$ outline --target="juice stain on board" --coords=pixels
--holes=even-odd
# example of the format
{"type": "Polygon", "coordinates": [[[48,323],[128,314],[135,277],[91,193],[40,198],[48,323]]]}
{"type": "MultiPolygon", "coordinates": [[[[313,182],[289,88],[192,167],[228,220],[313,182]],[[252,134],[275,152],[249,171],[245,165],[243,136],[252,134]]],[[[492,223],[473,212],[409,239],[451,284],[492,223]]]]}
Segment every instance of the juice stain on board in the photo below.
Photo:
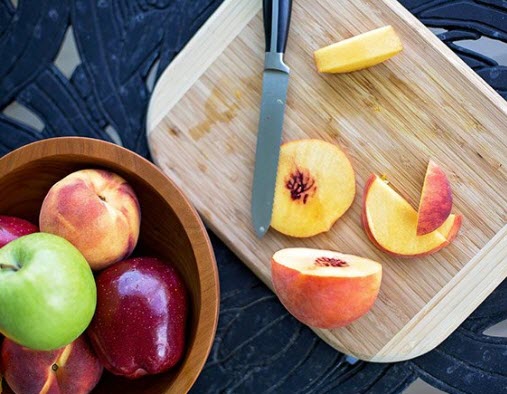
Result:
{"type": "Polygon", "coordinates": [[[198,141],[210,131],[212,127],[219,123],[230,123],[236,116],[240,107],[241,93],[240,89],[236,89],[233,98],[229,98],[225,92],[220,89],[219,85],[213,88],[209,96],[204,103],[204,108],[205,120],[199,123],[195,126],[189,129],[189,134],[194,141],[198,141]]]}

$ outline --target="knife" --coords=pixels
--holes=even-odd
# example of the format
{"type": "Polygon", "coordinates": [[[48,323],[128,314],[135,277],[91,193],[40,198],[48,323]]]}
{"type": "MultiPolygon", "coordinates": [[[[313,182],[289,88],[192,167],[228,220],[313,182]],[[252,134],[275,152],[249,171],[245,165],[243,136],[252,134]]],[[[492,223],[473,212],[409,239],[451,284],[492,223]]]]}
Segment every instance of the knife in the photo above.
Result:
{"type": "Polygon", "coordinates": [[[266,45],[260,116],[257,139],[254,175],[252,195],[252,220],[257,236],[261,237],[266,233],[270,225],[273,205],[273,201],[278,165],[287,91],[289,79],[289,69],[282,59],[286,48],[290,22],[292,4],[292,0],[263,0],[263,14],[266,45]]]}

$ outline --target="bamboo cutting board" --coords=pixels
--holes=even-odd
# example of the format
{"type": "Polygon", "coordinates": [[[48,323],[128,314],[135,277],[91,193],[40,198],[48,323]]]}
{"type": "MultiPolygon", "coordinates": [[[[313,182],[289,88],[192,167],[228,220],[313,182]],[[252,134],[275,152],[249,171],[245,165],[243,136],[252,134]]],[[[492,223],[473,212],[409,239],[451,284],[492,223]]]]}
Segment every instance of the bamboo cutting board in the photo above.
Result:
{"type": "Polygon", "coordinates": [[[316,247],[360,255],[382,262],[385,271],[379,299],[369,313],[348,327],[334,330],[315,330],[320,337],[339,350],[365,360],[389,362],[412,358],[431,350],[447,337],[507,276],[507,140],[505,136],[507,105],[496,93],[395,0],[295,0],[286,61],[291,68],[284,132],[284,141],[312,137],[339,144],[349,155],[356,171],[358,194],[352,207],[328,233],[307,239],[292,239],[270,230],[264,239],[257,239],[251,224],[250,200],[263,68],[264,44],[260,0],[226,0],[223,4],[161,77],[154,91],[148,114],[148,141],[154,160],[187,194],[208,224],[257,276],[270,286],[270,257],[276,250],[286,247],[316,247]],[[369,173],[387,174],[394,185],[406,194],[416,207],[429,157],[434,159],[449,173],[454,194],[454,212],[464,214],[464,224],[455,242],[437,254],[415,259],[393,258],[377,250],[368,240],[360,224],[362,189],[369,173]],[[348,75],[319,75],[315,70],[312,54],[317,48],[390,23],[401,36],[405,49],[399,56],[377,67],[348,75]]]}

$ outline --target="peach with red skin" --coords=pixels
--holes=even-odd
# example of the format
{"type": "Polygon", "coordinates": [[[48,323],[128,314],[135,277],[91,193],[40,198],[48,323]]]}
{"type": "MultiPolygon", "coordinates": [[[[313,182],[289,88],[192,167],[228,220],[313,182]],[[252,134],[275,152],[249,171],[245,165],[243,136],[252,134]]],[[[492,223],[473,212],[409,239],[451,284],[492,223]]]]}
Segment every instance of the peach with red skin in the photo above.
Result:
{"type": "Polygon", "coordinates": [[[417,235],[424,235],[436,230],[444,223],[451,213],[453,202],[452,193],[450,183],[444,171],[434,162],[430,161],[428,165],[423,186],[418,212],[417,235]]]}
{"type": "Polygon", "coordinates": [[[355,180],[355,174],[350,161],[345,153],[336,145],[319,139],[302,139],[285,143],[281,146],[279,163],[273,203],[273,212],[271,222],[271,227],[286,235],[294,237],[310,237],[330,230],[334,224],[352,205],[356,193],[355,180]]]}
{"type": "Polygon", "coordinates": [[[40,213],[39,222],[41,231],[58,235],[66,239],[79,249],[94,270],[102,269],[129,256],[137,244],[140,224],[140,210],[139,203],[133,189],[122,177],[109,171],[93,169],[86,169],[72,173],[58,182],[50,189],[43,202],[40,213]]]}
{"type": "Polygon", "coordinates": [[[52,351],[36,351],[23,347],[8,339],[4,340],[1,351],[1,359],[2,373],[8,385],[16,394],[45,393],[61,393],[84,394],[88,393],[96,386],[102,374],[103,368],[84,337],[82,336],[70,344],[60,349],[52,351]]]}
{"type": "MultiPolygon", "coordinates": [[[[394,209],[400,203],[404,205],[403,210],[412,210],[413,226],[409,226],[410,228],[400,231],[405,236],[402,241],[395,241],[400,234],[393,232],[389,234],[390,239],[385,239],[379,240],[370,227],[378,224],[372,223],[373,219],[369,218],[368,210],[371,188],[378,182],[384,185],[385,181],[373,173],[368,179],[365,185],[363,197],[363,204],[361,220],[366,234],[372,243],[380,250],[396,257],[420,257],[435,253],[452,243],[456,237],[462,225],[462,215],[450,215],[441,227],[434,231],[423,236],[418,236],[416,233],[417,220],[416,222],[417,215],[414,209],[408,206],[408,202],[391,189],[392,196],[398,196],[397,200],[390,201],[390,204],[395,204],[394,209]],[[427,248],[420,249],[416,252],[411,251],[407,243],[418,243],[425,237],[438,237],[438,242],[433,239],[427,243],[427,248]]],[[[384,211],[386,210],[387,202],[380,203],[384,211]]],[[[387,219],[382,221],[384,226],[388,223],[387,219]]],[[[402,225],[394,220],[394,224],[402,225]]]]}
{"type": "Polygon", "coordinates": [[[377,298],[381,283],[382,271],[381,265],[373,261],[355,256],[342,254],[335,252],[298,248],[280,250],[274,255],[271,262],[272,279],[275,292],[284,306],[296,319],[309,326],[318,328],[331,329],[346,326],[361,317],[369,311],[377,298]],[[319,264],[321,254],[326,258],[330,258],[330,263],[319,264]],[[304,264],[291,262],[302,258],[297,256],[303,256],[304,264]],[[284,253],[294,254],[292,257],[283,256],[284,253]],[[350,275],[351,269],[357,271],[350,275]]]}

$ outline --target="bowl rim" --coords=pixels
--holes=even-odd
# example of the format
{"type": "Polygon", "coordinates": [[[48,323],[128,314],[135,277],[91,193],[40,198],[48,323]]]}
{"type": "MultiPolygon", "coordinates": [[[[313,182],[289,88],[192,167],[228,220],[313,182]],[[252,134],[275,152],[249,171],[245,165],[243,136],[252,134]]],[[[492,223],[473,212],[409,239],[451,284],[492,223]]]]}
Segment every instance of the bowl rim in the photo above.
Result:
{"type": "MultiPolygon", "coordinates": [[[[0,157],[0,178],[33,161],[54,156],[70,155],[83,156],[91,160],[95,159],[119,165],[112,159],[117,155],[130,155],[136,157],[137,161],[136,165],[154,175],[149,182],[172,207],[176,216],[186,231],[194,254],[200,256],[196,263],[201,284],[203,276],[211,276],[211,284],[205,288],[200,286],[201,307],[199,311],[194,343],[185,358],[188,362],[181,368],[174,382],[179,381],[178,388],[188,392],[199,376],[210,353],[217,330],[220,302],[220,291],[218,270],[212,245],[204,225],[199,215],[181,189],[157,166],[137,153],[128,149],[113,143],[98,139],[76,136],[69,137],[54,137],[33,142],[20,147],[0,157]],[[110,150],[115,151],[115,155],[110,155],[110,150]],[[209,329],[211,335],[206,334],[209,329]]],[[[130,170],[136,170],[123,163],[121,165],[130,170]]]]}

